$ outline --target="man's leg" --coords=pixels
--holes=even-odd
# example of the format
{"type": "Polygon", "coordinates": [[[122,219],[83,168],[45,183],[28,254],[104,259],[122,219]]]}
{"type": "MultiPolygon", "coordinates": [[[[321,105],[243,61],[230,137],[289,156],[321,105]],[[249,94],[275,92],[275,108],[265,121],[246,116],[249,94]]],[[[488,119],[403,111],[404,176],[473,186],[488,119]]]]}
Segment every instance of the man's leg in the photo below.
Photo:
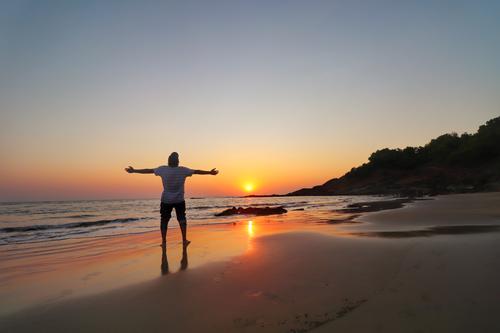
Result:
{"type": "Polygon", "coordinates": [[[180,270],[186,270],[188,267],[188,261],[187,248],[187,244],[185,244],[183,245],[183,249],[182,258],[180,264],[180,270]]]}
{"type": "Polygon", "coordinates": [[[186,211],[185,201],[182,202],[177,204],[176,203],[175,207],[177,219],[181,230],[183,242],[184,245],[187,245],[191,242],[187,240],[187,223],[185,211],[186,211]]]}
{"type": "Polygon", "coordinates": [[[166,245],[165,243],[161,245],[162,250],[161,269],[162,276],[163,275],[165,275],[169,273],[169,267],[168,260],[166,252],[166,245]]]}
{"type": "Polygon", "coordinates": [[[166,240],[167,230],[168,224],[171,217],[172,205],[161,203],[161,207],[160,211],[161,215],[161,220],[160,227],[162,240],[162,244],[166,244],[166,240]]]}
{"type": "Polygon", "coordinates": [[[168,218],[161,218],[161,225],[160,227],[162,240],[162,244],[165,244],[166,242],[167,229],[169,220],[168,218]]]}

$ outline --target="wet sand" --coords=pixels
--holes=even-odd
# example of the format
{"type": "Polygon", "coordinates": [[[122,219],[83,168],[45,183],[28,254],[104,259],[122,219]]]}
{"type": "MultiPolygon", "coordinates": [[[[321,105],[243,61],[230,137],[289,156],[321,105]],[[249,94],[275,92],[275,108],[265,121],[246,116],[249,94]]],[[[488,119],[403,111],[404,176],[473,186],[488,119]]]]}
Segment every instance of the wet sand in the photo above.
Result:
{"type": "MultiPolygon", "coordinates": [[[[101,274],[119,283],[119,274],[112,273],[124,256],[128,262],[138,261],[133,270],[134,274],[158,275],[146,281],[108,291],[71,297],[44,303],[4,315],[0,320],[0,328],[7,332],[42,331],[65,331],[88,332],[92,331],[247,332],[403,332],[468,332],[472,331],[495,332],[500,331],[500,324],[495,316],[500,309],[499,265],[500,259],[500,193],[445,196],[433,200],[410,203],[404,208],[365,214],[354,219],[357,223],[321,224],[295,223],[267,224],[265,219],[233,227],[221,226],[217,231],[192,228],[191,235],[193,242],[184,254],[181,245],[172,240],[164,253],[156,243],[156,235],[143,235],[133,239],[116,239],[117,244],[132,240],[143,244],[134,251],[103,257],[100,266],[101,274]]],[[[68,270],[57,270],[63,275],[76,267],[68,263],[68,270]]],[[[95,265],[97,258],[88,258],[88,265],[95,265]]]]}

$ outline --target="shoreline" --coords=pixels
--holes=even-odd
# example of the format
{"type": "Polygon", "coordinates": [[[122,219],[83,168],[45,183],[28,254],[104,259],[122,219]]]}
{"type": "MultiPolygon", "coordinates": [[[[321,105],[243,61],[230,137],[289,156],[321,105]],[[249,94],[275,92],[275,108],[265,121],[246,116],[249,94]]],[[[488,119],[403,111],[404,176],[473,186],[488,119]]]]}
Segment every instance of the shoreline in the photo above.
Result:
{"type": "MultiPolygon", "coordinates": [[[[427,331],[469,331],[474,327],[486,332],[500,329],[493,315],[499,308],[495,292],[500,271],[494,263],[500,255],[500,209],[494,204],[500,202],[500,193],[439,196],[435,200],[410,202],[404,208],[357,214],[352,220],[356,223],[327,224],[327,221],[301,221],[300,212],[283,218],[283,222],[269,222],[266,217],[253,218],[242,224],[192,228],[193,244],[188,247],[186,259],[177,241],[170,242],[164,257],[155,234],[119,238],[113,246],[125,248],[101,257],[89,256],[85,266],[79,261],[65,263],[68,267],[57,272],[65,278],[79,280],[73,288],[89,288],[90,284],[115,284],[136,277],[138,282],[88,294],[75,292],[47,303],[28,308],[0,317],[0,326],[9,331],[21,332],[36,329],[48,331],[141,330],[159,331],[167,328],[177,331],[277,332],[306,331],[385,331],[396,332],[411,328],[427,331]],[[475,233],[466,227],[458,233],[438,233],[433,235],[381,237],[355,233],[411,232],[435,227],[446,228],[472,225],[493,225],[491,232],[475,233]],[[83,266],[82,271],[67,276],[77,266],[83,266]],[[136,239],[135,248],[126,243],[136,239]],[[165,268],[166,258],[168,275],[161,275],[165,268]],[[465,312],[473,313],[469,317],[461,316],[465,312]],[[198,318],[195,323],[188,318],[198,318]]],[[[174,240],[178,233],[169,233],[174,240]]]]}

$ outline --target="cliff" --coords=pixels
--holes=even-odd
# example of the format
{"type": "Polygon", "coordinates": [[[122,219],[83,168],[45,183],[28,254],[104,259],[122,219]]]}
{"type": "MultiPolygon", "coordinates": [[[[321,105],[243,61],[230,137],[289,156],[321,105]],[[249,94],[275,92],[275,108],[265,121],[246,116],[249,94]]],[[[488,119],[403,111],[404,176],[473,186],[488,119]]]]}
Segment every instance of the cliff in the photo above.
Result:
{"type": "Polygon", "coordinates": [[[286,194],[290,196],[311,195],[340,195],[373,194],[424,195],[488,191],[500,191],[500,116],[490,120],[480,127],[476,133],[472,134],[465,133],[461,135],[454,133],[442,135],[432,140],[424,146],[416,147],[407,147],[403,149],[390,149],[386,148],[372,153],[367,163],[352,169],[341,177],[332,179],[323,184],[310,188],[306,188],[286,194]]]}

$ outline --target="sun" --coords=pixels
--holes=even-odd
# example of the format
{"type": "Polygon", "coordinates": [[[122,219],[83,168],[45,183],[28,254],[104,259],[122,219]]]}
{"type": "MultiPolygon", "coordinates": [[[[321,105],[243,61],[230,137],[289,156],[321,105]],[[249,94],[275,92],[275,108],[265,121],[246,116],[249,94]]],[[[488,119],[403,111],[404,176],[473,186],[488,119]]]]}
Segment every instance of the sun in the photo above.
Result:
{"type": "Polygon", "coordinates": [[[251,192],[253,191],[255,187],[254,184],[250,183],[245,183],[243,187],[246,192],[251,192]]]}

